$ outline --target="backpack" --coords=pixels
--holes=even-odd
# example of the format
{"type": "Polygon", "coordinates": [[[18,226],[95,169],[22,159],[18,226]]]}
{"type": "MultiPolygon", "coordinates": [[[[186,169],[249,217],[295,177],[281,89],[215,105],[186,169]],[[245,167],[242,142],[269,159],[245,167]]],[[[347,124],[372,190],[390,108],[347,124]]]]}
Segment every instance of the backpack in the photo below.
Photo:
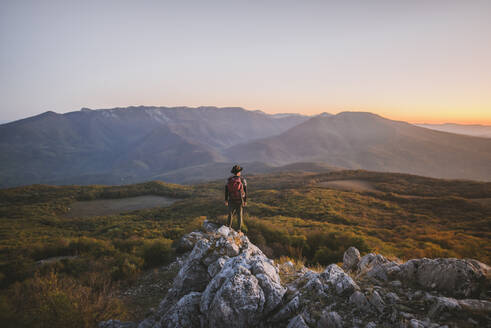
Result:
{"type": "Polygon", "coordinates": [[[242,181],[240,177],[238,176],[232,176],[234,177],[230,177],[227,184],[228,188],[229,197],[231,201],[240,201],[240,203],[245,195],[242,181]]]}

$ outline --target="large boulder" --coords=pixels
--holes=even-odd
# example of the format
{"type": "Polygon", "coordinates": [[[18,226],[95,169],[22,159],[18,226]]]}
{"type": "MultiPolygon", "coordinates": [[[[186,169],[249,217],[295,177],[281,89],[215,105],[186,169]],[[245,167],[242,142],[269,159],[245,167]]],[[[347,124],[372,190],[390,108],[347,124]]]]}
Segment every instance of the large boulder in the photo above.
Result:
{"type": "Polygon", "coordinates": [[[375,283],[382,282],[386,282],[396,276],[400,270],[398,262],[391,261],[379,254],[370,253],[360,258],[357,265],[351,268],[351,270],[357,273],[357,278],[362,279],[367,279],[375,283]]]}
{"type": "Polygon", "coordinates": [[[281,304],[286,288],[281,284],[278,267],[244,236],[225,226],[219,227],[207,221],[204,228],[207,232],[194,232],[182,237],[180,244],[182,248],[193,246],[192,251],[188,253],[170,289],[155,314],[147,318],[139,324],[139,328],[202,327],[254,327],[264,320],[281,304]]]}
{"type": "Polygon", "coordinates": [[[414,285],[419,288],[426,290],[434,290],[443,293],[448,296],[459,297],[489,297],[489,288],[491,285],[491,268],[487,265],[476,260],[470,259],[443,258],[431,259],[425,258],[417,259],[413,259],[401,264],[397,262],[389,260],[380,254],[371,253],[359,258],[359,253],[354,247],[350,247],[345,253],[343,259],[343,268],[354,273],[358,280],[367,280],[373,283],[388,283],[394,286],[402,281],[406,285],[414,285]]]}
{"type": "Polygon", "coordinates": [[[476,260],[468,259],[442,258],[434,259],[423,258],[410,260],[400,266],[399,276],[401,281],[408,283],[413,283],[425,289],[436,290],[445,293],[446,295],[458,297],[475,297],[479,296],[483,293],[489,292],[491,270],[489,266],[476,260]]]}
{"type": "Polygon", "coordinates": [[[205,314],[208,323],[210,327],[226,326],[231,327],[250,327],[255,326],[267,317],[281,302],[286,289],[281,285],[277,269],[271,261],[265,257],[259,249],[251,248],[237,256],[226,261],[222,269],[212,280],[208,285],[202,296],[200,307],[201,312],[205,314]]]}
{"type": "Polygon", "coordinates": [[[349,271],[353,269],[354,268],[356,268],[360,260],[360,253],[358,249],[354,247],[349,247],[345,252],[343,256],[343,263],[342,267],[345,271],[349,271]]]}

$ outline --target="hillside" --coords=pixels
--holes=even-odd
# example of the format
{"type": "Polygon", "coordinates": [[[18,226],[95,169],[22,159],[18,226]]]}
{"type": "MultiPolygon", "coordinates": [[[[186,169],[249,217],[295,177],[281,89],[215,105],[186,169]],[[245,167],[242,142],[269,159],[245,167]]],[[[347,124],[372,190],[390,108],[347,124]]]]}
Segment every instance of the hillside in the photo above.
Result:
{"type": "Polygon", "coordinates": [[[302,161],[324,162],[329,165],[347,168],[394,172],[400,172],[444,178],[460,178],[491,181],[491,140],[442,132],[419,127],[403,122],[389,120],[374,114],[359,112],[344,112],[330,116],[317,116],[290,129],[279,135],[253,141],[231,148],[226,152],[230,159],[238,162],[252,160],[280,165],[302,161]]]}
{"type": "MultiPolygon", "coordinates": [[[[73,327],[87,327],[106,319],[141,321],[150,307],[155,307],[164,296],[177,270],[175,264],[166,269],[160,266],[172,263],[181,251],[179,241],[182,236],[199,228],[205,219],[224,224],[226,209],[223,205],[223,179],[218,181],[186,186],[157,182],[120,186],[59,186],[35,185],[0,190],[0,323],[6,327],[29,327],[33,319],[73,327]],[[81,201],[118,199],[119,204],[128,197],[155,195],[173,199],[160,207],[143,209],[136,208],[126,212],[76,217],[70,208],[81,201]],[[56,302],[67,309],[65,316],[60,317],[51,294],[54,289],[64,297],[56,302]]],[[[324,266],[342,261],[344,252],[352,245],[362,253],[377,252],[389,258],[397,257],[403,260],[415,258],[473,258],[485,263],[491,263],[490,232],[491,208],[491,184],[471,181],[432,179],[418,176],[360,171],[335,171],[327,173],[289,172],[247,175],[250,191],[245,220],[248,238],[268,257],[277,260],[287,257],[296,262],[302,262],[308,267],[324,266]],[[340,190],[338,186],[341,181],[362,182],[371,189],[340,190]]],[[[98,208],[87,203],[93,212],[98,208]]]]}
{"type": "Polygon", "coordinates": [[[487,138],[491,138],[491,126],[487,125],[476,125],[478,124],[473,125],[449,123],[445,123],[443,124],[414,124],[418,126],[440,131],[473,136],[487,138]]]}
{"type": "Polygon", "coordinates": [[[249,111],[239,108],[227,108],[205,107],[193,108],[179,107],[173,108],[144,106],[98,110],[85,109],[64,114],[49,112],[14,122],[0,125],[0,187],[39,183],[62,184],[76,183],[81,184],[99,183],[114,184],[146,181],[152,176],[180,168],[223,161],[222,149],[246,141],[278,134],[303,121],[307,118],[300,115],[274,116],[258,111],[249,111]]]}

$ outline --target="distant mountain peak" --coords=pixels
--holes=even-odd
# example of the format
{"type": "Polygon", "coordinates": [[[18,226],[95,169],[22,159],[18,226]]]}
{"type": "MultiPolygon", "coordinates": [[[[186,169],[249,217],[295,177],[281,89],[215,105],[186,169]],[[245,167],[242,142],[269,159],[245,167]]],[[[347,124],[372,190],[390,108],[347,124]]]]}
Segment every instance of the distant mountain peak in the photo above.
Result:
{"type": "Polygon", "coordinates": [[[52,116],[59,115],[59,114],[51,110],[47,110],[49,111],[46,111],[39,115],[46,116],[52,116]]]}
{"type": "Polygon", "coordinates": [[[150,176],[158,175],[180,168],[223,161],[222,150],[231,146],[261,138],[279,134],[307,119],[301,116],[293,116],[279,120],[274,116],[260,112],[246,110],[239,107],[220,108],[211,106],[191,107],[130,106],[122,108],[90,109],[85,107],[71,112],[60,114],[50,111],[18,121],[0,125],[0,153],[5,154],[0,164],[0,186],[10,186],[42,182],[59,183],[88,182],[87,177],[93,177],[95,183],[120,183],[122,176],[128,181],[143,181],[150,176]]]}
{"type": "Polygon", "coordinates": [[[355,117],[374,118],[378,118],[387,119],[377,114],[371,112],[361,111],[343,111],[333,116],[340,117],[355,117]]]}

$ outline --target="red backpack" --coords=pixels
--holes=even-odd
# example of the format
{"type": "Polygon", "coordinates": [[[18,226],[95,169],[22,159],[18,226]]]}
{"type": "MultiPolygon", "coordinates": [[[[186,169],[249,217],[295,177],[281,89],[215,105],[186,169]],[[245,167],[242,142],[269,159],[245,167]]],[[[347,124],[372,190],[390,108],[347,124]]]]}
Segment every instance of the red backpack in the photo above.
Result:
{"type": "Polygon", "coordinates": [[[243,198],[245,194],[244,193],[243,185],[240,177],[238,176],[234,176],[229,178],[227,186],[228,186],[228,191],[230,200],[233,201],[242,201],[243,198]]]}

